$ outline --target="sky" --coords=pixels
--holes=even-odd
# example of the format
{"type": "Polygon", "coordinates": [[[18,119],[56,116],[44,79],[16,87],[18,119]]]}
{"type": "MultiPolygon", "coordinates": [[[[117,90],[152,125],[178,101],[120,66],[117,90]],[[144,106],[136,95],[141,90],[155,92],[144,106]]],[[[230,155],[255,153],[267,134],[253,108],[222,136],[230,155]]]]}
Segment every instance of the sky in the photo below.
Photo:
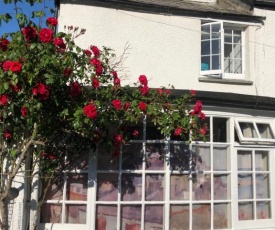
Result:
{"type": "MultiPolygon", "coordinates": [[[[20,8],[23,12],[25,14],[30,18],[31,16],[31,12],[33,11],[37,11],[42,10],[46,7],[49,7],[54,9],[54,0],[42,0],[42,3],[35,3],[33,7],[28,3],[27,4],[26,0],[21,0],[22,2],[23,3],[18,2],[18,8],[20,8]]],[[[4,33],[15,32],[19,30],[19,28],[17,22],[15,19],[14,19],[8,23],[3,22],[2,20],[2,24],[0,27],[0,38],[4,33]]],[[[14,4],[6,4],[5,5],[4,0],[0,0],[0,15],[3,14],[8,13],[14,18],[15,16],[15,8],[14,4]]],[[[46,15],[42,20],[42,26],[45,26],[45,22],[48,17],[53,17],[54,15],[50,13],[50,11],[46,9],[46,12],[45,10],[46,15]]],[[[39,24],[39,19],[37,18],[32,20],[39,24]]]]}

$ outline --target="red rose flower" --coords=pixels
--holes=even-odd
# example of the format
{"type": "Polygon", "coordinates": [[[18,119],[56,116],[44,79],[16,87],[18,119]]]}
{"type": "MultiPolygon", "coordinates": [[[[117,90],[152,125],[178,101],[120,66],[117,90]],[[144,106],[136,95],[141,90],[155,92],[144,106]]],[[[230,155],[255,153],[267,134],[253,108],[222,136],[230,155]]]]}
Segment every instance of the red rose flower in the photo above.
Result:
{"type": "Polygon", "coordinates": [[[9,43],[10,43],[8,39],[4,39],[0,38],[0,50],[5,51],[7,50],[9,43]]]}
{"type": "Polygon", "coordinates": [[[26,107],[22,107],[21,109],[21,113],[23,117],[27,117],[28,115],[28,108],[26,107]]]}
{"type": "Polygon", "coordinates": [[[139,106],[138,106],[140,110],[145,111],[147,107],[147,104],[143,102],[139,102],[139,106]]]}
{"type": "Polygon", "coordinates": [[[53,31],[50,29],[44,28],[40,30],[39,35],[39,39],[42,41],[40,42],[46,43],[51,42],[53,37],[53,31]]]}
{"type": "Polygon", "coordinates": [[[116,110],[120,110],[122,107],[121,101],[118,99],[114,99],[116,100],[113,100],[112,104],[116,110]]]}
{"type": "Polygon", "coordinates": [[[206,117],[204,113],[201,112],[200,117],[202,120],[205,120],[206,117]]]}
{"type": "Polygon", "coordinates": [[[42,100],[46,100],[49,96],[49,91],[47,86],[42,83],[37,83],[35,87],[32,90],[32,94],[36,96],[38,96],[38,98],[42,100]]]}
{"type": "Polygon", "coordinates": [[[145,86],[149,85],[148,84],[148,81],[146,76],[144,75],[140,75],[139,78],[139,82],[145,86]]]}
{"type": "Polygon", "coordinates": [[[101,75],[103,71],[103,67],[101,66],[97,66],[96,69],[96,75],[99,76],[101,75]]]}
{"type": "Polygon", "coordinates": [[[9,139],[13,138],[12,137],[12,133],[7,130],[5,130],[3,136],[4,134],[4,138],[9,139]]]}
{"type": "Polygon", "coordinates": [[[202,105],[201,101],[197,100],[199,101],[196,101],[196,105],[194,106],[194,110],[195,114],[200,114],[202,109],[202,105]]]}
{"type": "Polygon", "coordinates": [[[86,105],[83,109],[83,111],[86,117],[87,117],[94,120],[97,118],[97,109],[95,105],[89,104],[90,105],[86,105]]]}
{"type": "Polygon", "coordinates": [[[72,69],[70,67],[66,67],[63,73],[63,75],[67,77],[71,76],[72,73],[72,69]]]}
{"type": "Polygon", "coordinates": [[[99,60],[95,58],[94,58],[90,60],[90,64],[94,66],[100,66],[101,64],[100,60],[99,60]]]}
{"type": "Polygon", "coordinates": [[[116,143],[120,143],[122,140],[122,135],[118,134],[116,136],[115,134],[114,140],[116,143]]]}
{"type": "Polygon", "coordinates": [[[112,74],[114,78],[117,78],[118,76],[116,71],[112,71],[112,74]]]}
{"type": "Polygon", "coordinates": [[[8,101],[8,99],[7,95],[3,94],[1,95],[0,96],[0,105],[4,106],[7,105],[8,101]]]}
{"type": "Polygon", "coordinates": [[[207,127],[205,125],[203,128],[202,126],[199,130],[199,132],[203,135],[205,135],[207,131],[207,127]]]}
{"type": "Polygon", "coordinates": [[[196,95],[196,91],[192,89],[191,88],[190,92],[192,96],[195,96],[196,95]]]}
{"type": "Polygon", "coordinates": [[[94,88],[98,88],[100,84],[99,80],[98,79],[94,77],[92,80],[92,85],[94,88]]]}
{"type": "Polygon", "coordinates": [[[21,88],[19,84],[13,85],[11,82],[10,84],[10,88],[16,93],[18,93],[21,89],[21,88]]]}
{"type": "Polygon", "coordinates": [[[53,44],[58,47],[62,49],[65,49],[66,47],[66,46],[62,38],[54,38],[53,40],[53,44]]]}
{"type": "Polygon", "coordinates": [[[143,87],[138,88],[140,89],[142,95],[145,96],[149,91],[149,87],[146,85],[143,87]]]}
{"type": "Polygon", "coordinates": [[[100,55],[100,51],[97,46],[92,46],[90,47],[95,57],[101,56],[100,55]]]}
{"type": "Polygon", "coordinates": [[[130,107],[131,103],[128,101],[127,100],[124,106],[124,110],[127,111],[130,107]]]}
{"type": "Polygon", "coordinates": [[[139,135],[139,131],[138,130],[134,130],[132,133],[133,136],[136,137],[139,135]]]}
{"type": "Polygon", "coordinates": [[[88,56],[90,57],[92,55],[91,51],[90,51],[86,49],[85,51],[84,49],[84,53],[88,56]]]}
{"type": "Polygon", "coordinates": [[[4,62],[2,66],[3,70],[5,71],[9,71],[10,70],[10,66],[12,63],[12,61],[8,60],[4,62]]]}
{"type": "Polygon", "coordinates": [[[23,28],[22,31],[22,32],[24,36],[26,41],[32,40],[32,39],[36,37],[37,35],[36,29],[33,27],[28,26],[28,27],[23,28]]]}
{"type": "Polygon", "coordinates": [[[70,95],[73,97],[77,97],[81,94],[82,90],[82,89],[78,82],[77,81],[75,82],[71,82],[71,91],[70,95]]]}
{"type": "Polygon", "coordinates": [[[14,73],[18,73],[22,70],[22,66],[21,63],[20,63],[16,61],[14,63],[13,61],[10,65],[9,70],[10,70],[14,73]]]}
{"type": "Polygon", "coordinates": [[[50,17],[46,20],[46,23],[50,26],[56,26],[58,24],[58,20],[56,18],[50,17]]]}
{"type": "Polygon", "coordinates": [[[180,136],[182,132],[183,131],[181,127],[179,127],[175,129],[174,134],[176,136],[180,136]]]}

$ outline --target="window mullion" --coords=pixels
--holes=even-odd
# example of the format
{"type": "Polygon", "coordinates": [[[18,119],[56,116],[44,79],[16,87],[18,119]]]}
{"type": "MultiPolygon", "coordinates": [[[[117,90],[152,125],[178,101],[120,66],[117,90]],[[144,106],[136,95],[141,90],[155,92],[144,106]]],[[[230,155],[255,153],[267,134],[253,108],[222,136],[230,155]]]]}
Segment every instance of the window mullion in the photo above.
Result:
{"type": "Polygon", "coordinates": [[[221,42],[220,40],[221,44],[221,51],[220,55],[221,69],[221,75],[225,74],[224,73],[224,26],[222,21],[221,24],[221,32],[220,34],[221,38],[221,42]]]}

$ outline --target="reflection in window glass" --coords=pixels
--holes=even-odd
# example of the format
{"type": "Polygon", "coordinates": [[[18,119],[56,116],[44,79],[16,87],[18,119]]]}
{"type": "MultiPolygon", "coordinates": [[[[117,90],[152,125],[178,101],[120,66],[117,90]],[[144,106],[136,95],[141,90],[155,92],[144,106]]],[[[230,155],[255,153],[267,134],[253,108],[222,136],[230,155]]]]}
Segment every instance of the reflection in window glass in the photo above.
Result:
{"type": "Polygon", "coordinates": [[[141,206],[139,205],[123,205],[121,208],[121,219],[122,229],[124,230],[137,229],[141,229],[141,206]]]}
{"type": "Polygon", "coordinates": [[[118,197],[118,174],[114,173],[98,173],[97,178],[97,200],[100,201],[117,201],[118,197]]]}
{"type": "Polygon", "coordinates": [[[224,203],[219,203],[214,205],[214,229],[226,229],[231,228],[231,224],[230,217],[231,208],[230,204],[224,203]]]}
{"type": "Polygon", "coordinates": [[[146,205],[145,208],[145,229],[156,229],[160,230],[164,229],[163,206],[161,205],[146,205]]]}
{"type": "Polygon", "coordinates": [[[250,220],[254,219],[253,204],[253,202],[239,202],[238,209],[238,219],[241,220],[250,220]]]}
{"type": "Polygon", "coordinates": [[[190,212],[189,205],[171,205],[170,208],[170,229],[177,230],[189,230],[189,218],[190,212]]]}
{"type": "Polygon", "coordinates": [[[113,205],[97,205],[96,214],[96,230],[109,229],[115,229],[117,225],[117,206],[113,205]]]}
{"type": "Polygon", "coordinates": [[[65,223],[76,224],[86,224],[86,205],[66,205],[65,222],[65,223]]]}
{"type": "Polygon", "coordinates": [[[145,178],[146,178],[145,196],[146,201],[162,201],[164,198],[164,176],[161,174],[147,174],[145,178]]]}
{"type": "Polygon", "coordinates": [[[189,175],[187,174],[185,175],[171,175],[170,180],[170,199],[173,200],[188,200],[190,199],[189,188],[189,175]]]}
{"type": "Polygon", "coordinates": [[[163,170],[164,168],[165,149],[165,145],[163,144],[146,144],[146,169],[151,170],[163,170]]]}
{"type": "Polygon", "coordinates": [[[67,177],[67,200],[80,200],[84,201],[87,200],[87,190],[88,176],[85,172],[85,174],[74,174],[70,173],[67,177]]]}
{"type": "Polygon", "coordinates": [[[211,205],[207,204],[195,204],[197,205],[193,205],[192,213],[193,217],[192,222],[193,229],[207,229],[209,230],[211,227],[211,205]]]}
{"type": "Polygon", "coordinates": [[[258,134],[257,136],[255,128],[253,124],[254,123],[243,122],[239,122],[239,123],[243,137],[248,138],[258,138],[258,134]]]}
{"type": "Polygon", "coordinates": [[[274,139],[274,136],[272,132],[271,128],[269,124],[262,124],[258,123],[257,124],[256,123],[258,130],[260,134],[260,137],[263,138],[270,139],[274,139]]]}
{"type": "Polygon", "coordinates": [[[41,217],[40,222],[43,223],[61,223],[62,221],[62,205],[56,204],[43,204],[41,210],[41,217]]]}
{"type": "Polygon", "coordinates": [[[193,197],[192,199],[197,201],[200,200],[210,200],[211,198],[211,175],[209,174],[202,174],[204,175],[199,174],[198,176],[197,174],[197,179],[195,183],[194,181],[192,185],[193,191],[193,197]]]}
{"type": "Polygon", "coordinates": [[[267,219],[271,218],[271,211],[270,202],[268,201],[261,201],[257,202],[257,219],[267,219]]]}
{"type": "Polygon", "coordinates": [[[122,174],[121,185],[121,200],[124,201],[139,201],[141,200],[142,192],[142,175],[136,174],[122,174]]]}

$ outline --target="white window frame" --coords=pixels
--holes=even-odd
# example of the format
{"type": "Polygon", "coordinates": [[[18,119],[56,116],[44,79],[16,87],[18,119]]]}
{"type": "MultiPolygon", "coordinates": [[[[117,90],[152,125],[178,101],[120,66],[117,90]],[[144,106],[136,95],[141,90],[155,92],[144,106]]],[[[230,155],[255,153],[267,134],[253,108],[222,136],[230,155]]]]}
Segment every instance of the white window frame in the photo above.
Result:
{"type": "MultiPolygon", "coordinates": [[[[235,79],[244,79],[245,73],[245,28],[248,26],[245,24],[236,23],[229,21],[216,21],[212,22],[202,23],[201,27],[208,25],[212,25],[219,24],[221,29],[220,32],[221,47],[220,58],[221,67],[217,70],[200,70],[200,75],[204,77],[214,77],[218,78],[235,79]],[[225,73],[224,68],[224,45],[225,41],[224,36],[224,29],[226,29],[227,28],[240,29],[241,31],[241,54],[242,72],[241,74],[229,73],[225,73]]],[[[202,44],[202,39],[201,41],[201,46],[202,44]]],[[[210,47],[210,52],[211,52],[211,48],[210,47]]],[[[209,54],[211,57],[211,53],[209,54]]],[[[210,45],[211,47],[211,42],[210,45]]],[[[201,56],[202,58],[202,53],[201,56]]]]}

